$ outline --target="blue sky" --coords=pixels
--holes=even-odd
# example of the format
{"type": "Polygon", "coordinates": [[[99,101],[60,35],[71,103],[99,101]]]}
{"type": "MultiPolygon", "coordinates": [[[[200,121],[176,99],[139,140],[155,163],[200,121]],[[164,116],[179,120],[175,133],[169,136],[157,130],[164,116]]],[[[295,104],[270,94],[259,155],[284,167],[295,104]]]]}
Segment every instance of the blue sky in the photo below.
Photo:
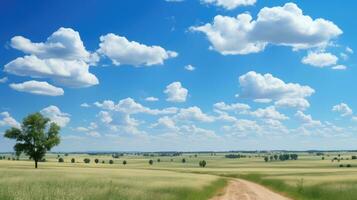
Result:
{"type": "MultiPolygon", "coordinates": [[[[17,126],[28,113],[40,112],[61,125],[62,143],[54,150],[65,151],[126,150],[141,151],[179,150],[189,151],[196,150],[316,149],[354,149],[357,139],[357,115],[353,114],[357,107],[357,94],[352,90],[357,81],[356,61],[354,52],[356,40],[355,3],[341,4],[338,0],[294,1],[231,0],[190,0],[176,1],[154,0],[146,1],[133,0],[129,1],[30,1],[2,1],[0,7],[1,28],[0,43],[0,132],[4,131],[11,126],[17,126]]],[[[8,151],[12,149],[13,142],[0,137],[0,151],[8,151]]]]}

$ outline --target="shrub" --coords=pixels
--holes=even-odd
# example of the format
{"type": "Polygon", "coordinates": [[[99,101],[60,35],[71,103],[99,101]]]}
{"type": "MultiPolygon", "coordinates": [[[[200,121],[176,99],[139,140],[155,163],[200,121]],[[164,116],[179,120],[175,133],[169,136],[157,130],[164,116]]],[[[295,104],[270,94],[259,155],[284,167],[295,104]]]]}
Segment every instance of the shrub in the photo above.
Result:
{"type": "Polygon", "coordinates": [[[149,164],[152,165],[153,164],[153,160],[149,160],[149,164]]]}
{"type": "Polygon", "coordinates": [[[83,160],[85,164],[86,162],[87,164],[90,163],[90,159],[89,158],[86,158],[83,160]]]}
{"type": "Polygon", "coordinates": [[[265,156],[264,159],[265,162],[268,162],[269,160],[268,156],[265,156]]]}
{"type": "Polygon", "coordinates": [[[206,165],[207,164],[205,160],[203,160],[199,162],[199,166],[204,168],[206,165]]]}
{"type": "Polygon", "coordinates": [[[350,158],[353,160],[357,159],[357,155],[356,157],[355,155],[350,158]]]}
{"type": "Polygon", "coordinates": [[[173,159],[169,160],[172,162],[175,160],[173,159]]]}
{"type": "Polygon", "coordinates": [[[71,161],[71,163],[75,163],[75,158],[72,158],[71,161]]]}
{"type": "Polygon", "coordinates": [[[235,159],[236,158],[241,158],[241,155],[237,154],[229,154],[225,155],[225,158],[235,159]]]}
{"type": "Polygon", "coordinates": [[[68,156],[70,154],[66,153],[65,152],[65,156],[68,156]]]}
{"type": "Polygon", "coordinates": [[[9,158],[8,156],[8,160],[11,160],[10,156],[9,158]]]}
{"type": "Polygon", "coordinates": [[[0,160],[2,160],[2,156],[0,156],[0,160]]]}
{"type": "Polygon", "coordinates": [[[102,164],[105,164],[105,161],[103,159],[102,164]]]}
{"type": "Polygon", "coordinates": [[[342,164],[340,164],[339,167],[344,167],[344,165],[342,164]]]}
{"type": "Polygon", "coordinates": [[[97,159],[94,160],[96,164],[99,163],[99,159],[95,158],[97,159]]]}
{"type": "Polygon", "coordinates": [[[109,160],[109,164],[113,164],[115,162],[113,160],[109,160]]]}
{"type": "Polygon", "coordinates": [[[182,163],[186,163],[186,159],[184,157],[182,160],[182,163]]]}
{"type": "Polygon", "coordinates": [[[63,163],[64,161],[64,159],[63,158],[59,158],[58,161],[58,162],[63,163]]]}
{"type": "Polygon", "coordinates": [[[351,166],[352,168],[351,164],[347,164],[346,167],[350,168],[351,166]]]}
{"type": "Polygon", "coordinates": [[[324,157],[320,158],[323,160],[326,158],[324,157]]]}
{"type": "Polygon", "coordinates": [[[157,163],[158,162],[162,161],[159,159],[161,158],[157,159],[157,163]]]}
{"type": "Polygon", "coordinates": [[[127,161],[125,159],[123,162],[123,165],[126,165],[127,163],[127,161]]]}

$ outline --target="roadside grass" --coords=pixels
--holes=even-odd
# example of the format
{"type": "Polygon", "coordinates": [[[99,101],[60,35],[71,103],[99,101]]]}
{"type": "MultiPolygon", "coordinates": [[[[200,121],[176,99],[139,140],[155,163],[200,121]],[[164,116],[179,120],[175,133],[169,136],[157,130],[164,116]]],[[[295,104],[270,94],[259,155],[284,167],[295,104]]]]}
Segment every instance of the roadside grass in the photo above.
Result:
{"type": "Polygon", "coordinates": [[[350,200],[356,200],[357,196],[357,181],[351,182],[352,181],[339,182],[335,182],[329,185],[329,183],[324,183],[313,185],[304,185],[304,179],[296,180],[296,185],[294,186],[288,184],[282,180],[265,178],[263,174],[246,174],[244,175],[230,175],[229,177],[239,178],[251,181],[260,184],[269,188],[275,191],[279,191],[280,193],[290,197],[296,200],[350,200]]]}
{"type": "Polygon", "coordinates": [[[206,200],[212,196],[226,185],[226,179],[215,176],[174,172],[161,170],[137,169],[90,168],[65,166],[57,168],[51,165],[44,165],[39,169],[31,169],[32,163],[21,161],[8,161],[0,163],[0,200],[83,200],[100,200],[104,199],[109,200],[153,200],[206,200]]]}
{"type": "Polygon", "coordinates": [[[299,160],[293,161],[280,161],[264,162],[262,154],[247,154],[247,158],[233,159],[224,158],[224,153],[218,153],[214,155],[207,153],[194,154],[186,153],[180,156],[156,156],[126,155],[115,159],[110,155],[69,154],[68,156],[61,154],[64,159],[63,163],[58,163],[58,154],[48,154],[45,162],[39,164],[39,169],[35,170],[32,162],[25,157],[21,157],[19,161],[7,159],[13,155],[5,155],[7,160],[0,160],[0,200],[66,200],[96,200],[100,199],[119,200],[125,199],[132,200],[166,199],[171,200],[193,200],[208,199],[222,189],[227,183],[227,177],[234,178],[241,178],[255,182],[296,200],[357,200],[357,160],[350,160],[351,156],[357,153],[341,153],[341,162],[331,162],[332,158],[338,156],[340,152],[325,154],[326,159],[322,161],[321,156],[305,153],[299,154],[299,160]],[[200,168],[197,163],[204,159],[208,165],[204,168],[200,168]],[[87,164],[83,163],[83,158],[91,158],[91,163],[87,164]],[[93,162],[97,157],[101,161],[97,164],[93,162]],[[150,159],[154,161],[153,165],[147,164],[150,159]],[[75,158],[76,163],[71,163],[71,158],[75,158]],[[108,160],[114,160],[114,164],[109,164],[108,160]],[[352,167],[346,167],[348,163],[352,167]],[[122,164],[125,159],[126,165],[122,164]],[[182,163],[184,157],[186,162],[182,163]]]}

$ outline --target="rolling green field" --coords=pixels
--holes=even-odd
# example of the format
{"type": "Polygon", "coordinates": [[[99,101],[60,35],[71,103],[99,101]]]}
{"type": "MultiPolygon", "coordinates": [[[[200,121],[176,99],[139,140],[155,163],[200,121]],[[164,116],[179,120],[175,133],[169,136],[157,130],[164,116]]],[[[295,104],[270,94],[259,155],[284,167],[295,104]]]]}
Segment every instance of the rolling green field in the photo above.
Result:
{"type": "Polygon", "coordinates": [[[46,162],[39,163],[39,169],[34,169],[33,163],[23,158],[19,160],[7,160],[8,154],[5,160],[0,160],[0,199],[28,200],[73,199],[89,199],[183,199],[208,199],[213,196],[225,186],[228,179],[237,177],[257,182],[294,199],[317,199],[326,200],[335,199],[348,200],[357,199],[357,160],[351,160],[352,153],[341,153],[341,162],[331,162],[332,158],[337,157],[337,153],[326,153],[324,161],[321,156],[305,153],[301,153],[298,160],[264,162],[263,158],[264,154],[246,154],[247,158],[231,159],[225,158],[223,153],[218,153],[214,155],[201,153],[196,157],[192,154],[185,154],[175,157],[168,157],[133,155],[127,155],[114,159],[109,155],[91,155],[79,154],[59,155],[64,159],[64,163],[58,163],[57,154],[49,154],[46,158],[46,162]],[[197,165],[200,160],[207,160],[207,165],[204,169],[197,165]],[[87,164],[83,163],[83,158],[90,158],[91,162],[87,164]],[[77,163],[71,163],[71,158],[75,158],[77,163]],[[94,163],[95,158],[99,158],[99,164],[94,163]],[[153,165],[149,165],[150,158],[154,161],[153,165]],[[110,159],[114,160],[114,164],[109,164],[110,159]],[[124,160],[128,161],[126,165],[121,164],[124,160]],[[186,163],[182,163],[182,158],[186,158],[186,163]],[[352,165],[347,169],[346,164],[352,165]],[[341,163],[345,167],[340,167],[341,163]],[[105,164],[100,163],[104,160],[105,164]]]}

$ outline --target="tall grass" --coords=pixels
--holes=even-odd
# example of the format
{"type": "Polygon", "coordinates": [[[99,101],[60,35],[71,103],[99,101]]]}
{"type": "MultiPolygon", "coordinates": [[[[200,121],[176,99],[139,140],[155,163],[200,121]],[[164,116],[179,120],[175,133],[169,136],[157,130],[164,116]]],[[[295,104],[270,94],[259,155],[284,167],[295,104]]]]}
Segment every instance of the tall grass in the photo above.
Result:
{"type": "Polygon", "coordinates": [[[304,183],[304,179],[300,179],[296,180],[296,185],[294,186],[287,184],[282,180],[274,179],[264,178],[264,176],[259,174],[248,174],[244,175],[240,175],[234,176],[244,179],[255,182],[259,184],[263,185],[276,191],[278,191],[291,197],[296,200],[357,200],[357,182],[349,182],[349,181],[334,183],[330,187],[328,184],[306,185],[304,183]]]}
{"type": "Polygon", "coordinates": [[[17,164],[16,168],[4,168],[10,165],[7,164],[0,168],[0,200],[207,200],[226,185],[226,179],[214,176],[162,171],[155,170],[125,169],[89,168],[73,167],[54,168],[28,169],[27,163],[13,162],[17,164]]]}

